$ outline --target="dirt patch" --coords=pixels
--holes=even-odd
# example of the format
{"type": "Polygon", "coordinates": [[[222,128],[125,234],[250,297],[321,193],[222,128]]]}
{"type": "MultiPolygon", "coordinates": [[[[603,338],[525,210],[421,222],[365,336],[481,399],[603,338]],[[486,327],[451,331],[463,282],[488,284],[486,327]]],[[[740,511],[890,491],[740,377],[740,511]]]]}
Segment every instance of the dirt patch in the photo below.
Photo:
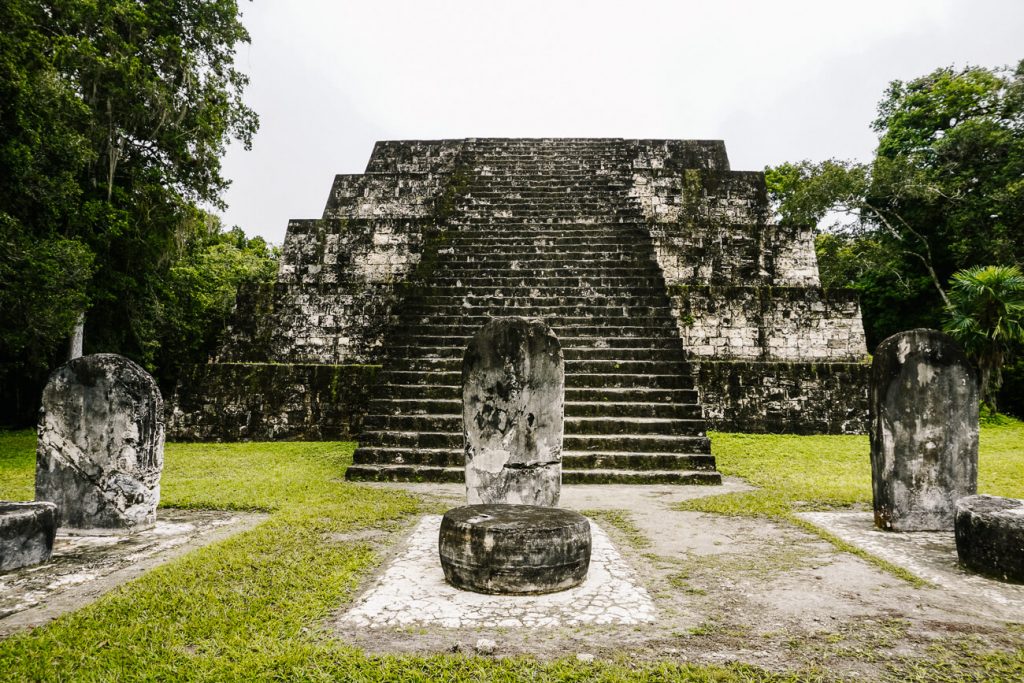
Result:
{"type": "MultiPolygon", "coordinates": [[[[765,519],[720,516],[673,510],[672,505],[689,498],[739,491],[749,487],[730,479],[723,488],[660,486],[564,486],[561,506],[590,512],[608,534],[653,599],[659,616],[654,624],[608,626],[588,625],[535,628],[503,628],[492,625],[469,628],[423,627],[357,628],[334,625],[340,610],[327,630],[346,642],[376,653],[412,653],[471,652],[480,638],[496,641],[495,656],[526,654],[549,659],[580,652],[608,659],[660,659],[719,664],[737,660],[775,670],[815,667],[837,678],[881,678],[890,663],[935,657],[936,648],[956,649],[966,641],[977,651],[1014,649],[1024,646],[1024,632],[988,609],[977,594],[966,595],[950,586],[917,588],[797,527],[765,519]]],[[[429,497],[431,510],[463,504],[465,494],[459,485],[404,485],[408,489],[429,497]]],[[[406,535],[394,534],[390,553],[402,547],[406,535]]]]}

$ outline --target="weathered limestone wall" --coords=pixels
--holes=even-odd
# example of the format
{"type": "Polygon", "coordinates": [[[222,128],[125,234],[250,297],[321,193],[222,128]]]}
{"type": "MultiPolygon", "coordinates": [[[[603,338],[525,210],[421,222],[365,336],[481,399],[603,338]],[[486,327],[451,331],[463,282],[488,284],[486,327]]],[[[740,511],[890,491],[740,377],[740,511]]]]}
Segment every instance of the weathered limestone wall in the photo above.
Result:
{"type": "Polygon", "coordinates": [[[770,362],[730,360],[720,361],[702,359],[693,362],[696,383],[699,388],[706,418],[709,424],[723,431],[808,434],[824,433],[831,434],[863,433],[867,426],[867,399],[866,388],[871,366],[861,363],[818,363],[778,361],[770,362]]]}
{"type": "Polygon", "coordinates": [[[646,154],[634,163],[631,195],[641,206],[650,226],[657,259],[668,285],[683,346],[692,360],[714,359],[715,363],[700,363],[697,384],[710,427],[744,431],[863,432],[866,424],[866,367],[856,366],[868,356],[859,305],[853,291],[824,292],[820,286],[812,229],[771,225],[763,173],[730,171],[727,160],[679,169],[672,159],[652,160],[651,156],[674,153],[667,147],[646,154]],[[838,363],[837,367],[825,369],[819,363],[838,363]]]}
{"type": "Polygon", "coordinates": [[[168,420],[174,427],[173,438],[180,441],[228,441],[281,439],[300,440],[353,439],[361,430],[361,422],[369,404],[371,390],[380,369],[379,365],[273,364],[260,363],[214,363],[195,367],[181,382],[168,420]]]}
{"type": "Polygon", "coordinates": [[[290,221],[282,249],[277,281],[273,286],[248,289],[239,293],[236,308],[215,363],[197,367],[182,380],[171,404],[168,433],[178,440],[297,439],[353,438],[358,433],[396,305],[404,298],[410,281],[431,249],[431,239],[450,204],[456,163],[464,141],[378,142],[364,174],[336,176],[321,219],[290,221]]]}
{"type": "Polygon", "coordinates": [[[855,292],[848,290],[825,291],[816,287],[680,286],[669,289],[684,346],[692,357],[773,361],[834,361],[847,362],[865,357],[865,342],[858,301],[855,292]]]}

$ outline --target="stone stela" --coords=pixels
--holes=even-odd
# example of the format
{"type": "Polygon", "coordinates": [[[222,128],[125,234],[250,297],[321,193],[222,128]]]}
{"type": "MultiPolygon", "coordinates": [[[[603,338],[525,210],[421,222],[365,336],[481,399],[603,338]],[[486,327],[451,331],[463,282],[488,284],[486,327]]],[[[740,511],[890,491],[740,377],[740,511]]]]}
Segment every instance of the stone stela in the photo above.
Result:
{"type": "Polygon", "coordinates": [[[879,345],[873,359],[870,395],[870,445],[875,523],[879,528],[897,531],[953,530],[956,500],[977,492],[979,416],[977,383],[974,371],[963,352],[952,338],[936,330],[916,329],[892,335],[879,345]]]}
{"type": "Polygon", "coordinates": [[[467,500],[470,504],[493,503],[558,506],[560,492],[564,389],[563,358],[559,340],[545,323],[511,317],[496,319],[484,325],[470,341],[463,358],[463,414],[467,500]]]}
{"type": "Polygon", "coordinates": [[[467,497],[469,505],[449,510],[442,518],[437,545],[445,579],[454,587],[489,594],[544,594],[578,586],[586,579],[592,544],[589,520],[578,513],[557,508],[560,493],[564,381],[563,357],[558,338],[546,324],[517,317],[492,319],[473,336],[464,354],[462,378],[467,497]]]}
{"type": "Polygon", "coordinates": [[[114,354],[97,354],[73,359],[53,372],[44,390],[38,430],[36,481],[36,499],[56,503],[63,528],[83,533],[139,531],[154,526],[163,462],[164,437],[163,402],[155,380],[133,361],[114,354]]]}

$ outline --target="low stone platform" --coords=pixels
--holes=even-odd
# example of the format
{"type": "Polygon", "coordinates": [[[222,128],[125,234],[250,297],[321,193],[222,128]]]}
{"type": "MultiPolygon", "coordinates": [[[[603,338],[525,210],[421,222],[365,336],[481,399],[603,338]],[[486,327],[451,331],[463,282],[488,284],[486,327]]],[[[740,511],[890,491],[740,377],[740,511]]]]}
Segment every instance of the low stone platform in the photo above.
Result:
{"type": "Polygon", "coordinates": [[[131,535],[71,536],[61,531],[57,534],[51,558],[47,564],[24,568],[0,575],[0,638],[23,629],[42,625],[63,614],[87,605],[117,586],[140,576],[146,571],[192,550],[251,528],[266,518],[264,514],[212,511],[161,509],[154,527],[131,535]]]}
{"type": "Polygon", "coordinates": [[[339,625],[374,628],[424,625],[452,628],[489,626],[506,627],[548,627],[590,624],[641,624],[655,621],[655,610],[652,600],[602,529],[591,521],[592,549],[589,573],[583,584],[564,591],[542,595],[488,595],[460,590],[447,583],[438,558],[438,540],[441,516],[430,515],[419,521],[401,554],[394,558],[375,582],[338,620],[339,625]]]}
{"type": "Polygon", "coordinates": [[[440,561],[447,581],[455,587],[487,594],[518,595],[550,593],[578,586],[586,579],[590,559],[592,542],[589,522],[582,514],[565,509],[527,505],[486,504],[464,506],[447,511],[442,519],[439,537],[440,561]]]}
{"type": "Polygon", "coordinates": [[[975,603],[988,604],[991,614],[1016,615],[1015,621],[1024,611],[1024,585],[1009,584],[970,572],[959,564],[954,533],[945,531],[911,532],[882,531],[874,527],[871,513],[853,512],[816,512],[799,515],[851,544],[908,571],[938,587],[954,591],[963,604],[975,603]]]}
{"type": "Polygon", "coordinates": [[[956,548],[960,562],[971,570],[1005,581],[1024,583],[1024,500],[986,495],[976,495],[962,498],[956,502],[955,527],[956,548]]]}
{"type": "Polygon", "coordinates": [[[0,572],[5,572],[46,562],[51,555],[58,522],[57,506],[49,502],[10,502],[0,501],[0,572]]]}

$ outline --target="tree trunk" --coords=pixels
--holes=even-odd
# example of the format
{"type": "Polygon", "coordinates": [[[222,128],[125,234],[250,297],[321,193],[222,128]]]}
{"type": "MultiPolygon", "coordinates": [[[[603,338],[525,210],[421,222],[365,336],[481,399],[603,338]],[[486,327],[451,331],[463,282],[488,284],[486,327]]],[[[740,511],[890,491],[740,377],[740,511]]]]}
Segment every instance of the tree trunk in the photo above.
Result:
{"type": "Polygon", "coordinates": [[[72,360],[83,355],[84,330],[85,316],[84,312],[79,314],[74,326],[70,338],[68,360],[72,360]]]}

